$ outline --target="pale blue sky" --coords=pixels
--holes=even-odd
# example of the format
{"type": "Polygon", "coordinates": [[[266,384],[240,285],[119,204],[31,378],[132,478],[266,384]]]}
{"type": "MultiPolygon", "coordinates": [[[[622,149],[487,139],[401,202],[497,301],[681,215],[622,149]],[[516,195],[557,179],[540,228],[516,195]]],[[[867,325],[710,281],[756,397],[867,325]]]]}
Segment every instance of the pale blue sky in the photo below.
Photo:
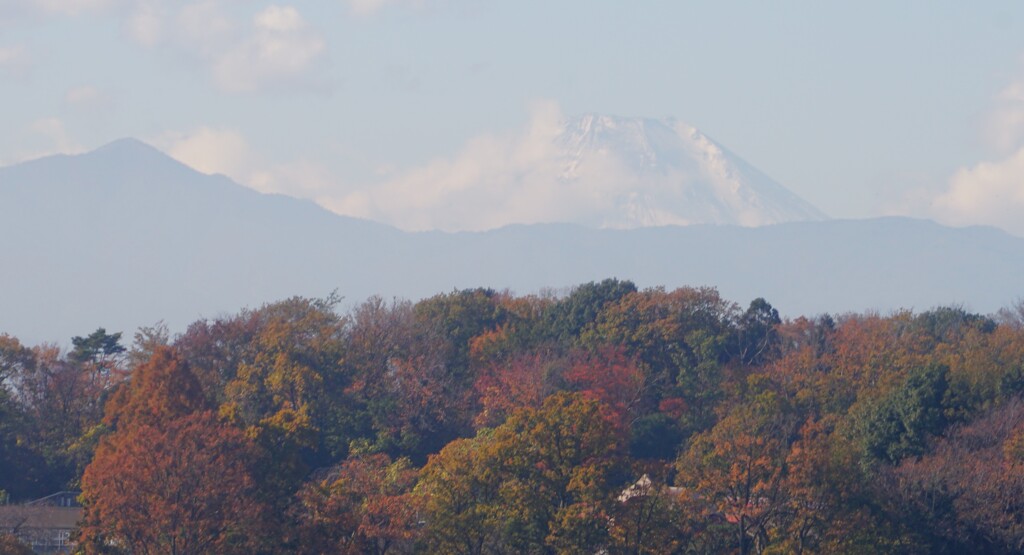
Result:
{"type": "Polygon", "coordinates": [[[206,171],[220,171],[257,188],[317,199],[323,203],[464,152],[466,144],[483,137],[515,136],[542,107],[568,115],[590,112],[649,117],[675,116],[695,126],[832,216],[860,218],[895,213],[932,217],[953,224],[987,223],[1024,234],[1024,131],[1024,2],[882,1],[729,2],[558,0],[355,0],[272,2],[241,0],[0,0],[0,165],[47,153],[83,151],[127,135],[143,139],[206,171]]]}

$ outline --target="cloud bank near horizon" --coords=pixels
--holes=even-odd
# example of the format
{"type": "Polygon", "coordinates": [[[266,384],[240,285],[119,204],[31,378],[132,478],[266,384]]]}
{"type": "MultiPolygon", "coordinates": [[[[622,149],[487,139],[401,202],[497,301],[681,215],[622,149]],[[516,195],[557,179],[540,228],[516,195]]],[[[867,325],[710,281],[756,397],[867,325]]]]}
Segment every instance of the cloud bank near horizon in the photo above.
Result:
{"type": "MultiPolygon", "coordinates": [[[[592,217],[606,211],[635,177],[613,157],[583,166],[583,179],[565,180],[558,178],[565,170],[565,160],[554,139],[562,132],[565,118],[557,102],[535,102],[525,125],[508,133],[485,133],[467,141],[455,155],[437,158],[423,165],[402,170],[390,169],[377,183],[346,184],[322,162],[308,157],[282,162],[255,150],[242,132],[228,127],[206,126],[144,138],[174,158],[202,172],[223,174],[260,192],[284,194],[313,200],[336,213],[383,222],[405,230],[478,231],[514,224],[574,222],[601,228],[608,223],[592,217]]],[[[1024,237],[1024,144],[1004,156],[961,168],[949,179],[947,188],[936,193],[922,193],[891,213],[929,217],[947,225],[991,225],[1024,237]]],[[[35,123],[30,131],[53,147],[26,156],[22,159],[53,153],[79,153],[85,150],[66,129],[59,118],[43,118],[35,123]]],[[[69,104],[94,102],[99,92],[87,87],[67,92],[69,104]]]]}
{"type": "Polygon", "coordinates": [[[452,231],[475,231],[495,228],[514,223],[577,221],[608,203],[609,190],[606,186],[623,173],[611,161],[603,168],[605,179],[592,179],[588,188],[554,179],[564,169],[554,140],[562,130],[563,113],[555,102],[538,102],[531,108],[528,122],[520,129],[506,133],[488,133],[471,138],[455,155],[435,159],[421,166],[389,174],[382,182],[359,187],[340,195],[322,199],[322,205],[340,214],[380,221],[410,231],[439,230],[452,231]]]}
{"type": "Polygon", "coordinates": [[[1002,89],[994,100],[994,106],[989,116],[986,138],[995,150],[993,159],[960,168],[951,176],[946,189],[931,199],[924,212],[940,222],[952,225],[989,225],[998,227],[1018,236],[1024,236],[1024,145],[1024,76],[1002,89]]]}
{"type": "Polygon", "coordinates": [[[510,132],[478,134],[450,156],[441,156],[413,168],[382,171],[375,181],[343,185],[322,165],[306,159],[267,168],[238,131],[208,127],[158,138],[158,145],[183,162],[208,173],[223,173],[264,192],[275,192],[310,198],[336,213],[385,223],[409,231],[481,231],[515,224],[570,223],[596,228],[626,228],[697,223],[733,223],[750,226],[823,217],[819,212],[688,125],[668,120],[650,120],[592,115],[567,119],[557,102],[541,101],[534,103],[524,126],[510,132]]]}

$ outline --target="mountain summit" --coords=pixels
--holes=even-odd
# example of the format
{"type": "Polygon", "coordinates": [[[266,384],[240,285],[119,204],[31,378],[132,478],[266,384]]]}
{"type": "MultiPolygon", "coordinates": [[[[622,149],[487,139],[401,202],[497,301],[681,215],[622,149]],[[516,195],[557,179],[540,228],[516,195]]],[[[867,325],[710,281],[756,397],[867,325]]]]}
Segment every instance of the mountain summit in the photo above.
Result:
{"type": "Polygon", "coordinates": [[[754,226],[794,221],[811,221],[827,219],[822,212],[693,127],[671,118],[663,119],[628,118],[594,114],[566,119],[562,132],[555,139],[563,162],[560,177],[561,182],[587,184],[588,180],[599,184],[609,201],[598,217],[601,227],[630,228],[666,225],[727,224],[754,226]],[[616,178],[614,183],[605,182],[604,177],[610,175],[616,178]]]}

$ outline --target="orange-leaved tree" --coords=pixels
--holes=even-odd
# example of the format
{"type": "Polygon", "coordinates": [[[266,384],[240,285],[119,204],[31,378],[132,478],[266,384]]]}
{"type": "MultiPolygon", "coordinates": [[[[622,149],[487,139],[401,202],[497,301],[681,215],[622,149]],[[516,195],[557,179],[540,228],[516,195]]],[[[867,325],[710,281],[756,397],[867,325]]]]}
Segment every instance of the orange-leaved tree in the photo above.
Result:
{"type": "Polygon", "coordinates": [[[688,511],[705,523],[725,522],[725,527],[707,526],[708,532],[725,532],[726,543],[743,555],[753,552],[762,553],[771,541],[770,533],[786,503],[788,494],[785,487],[786,459],[794,432],[794,424],[785,399],[780,397],[762,377],[755,375],[750,378],[751,394],[729,410],[713,428],[694,437],[688,451],[677,460],[677,484],[683,488],[682,500],[688,511]]]}
{"type": "Polygon", "coordinates": [[[306,552],[383,555],[395,552],[408,552],[420,532],[418,501],[422,498],[412,494],[417,474],[407,459],[392,460],[386,454],[356,455],[331,468],[325,475],[307,484],[298,494],[298,502],[292,511],[300,521],[302,551],[306,552]]]}
{"type": "Polygon", "coordinates": [[[240,430],[222,423],[208,405],[192,372],[169,348],[158,348],[148,363],[137,368],[132,378],[108,404],[107,421],[116,430],[103,438],[81,481],[86,514],[80,529],[81,546],[86,553],[172,554],[250,552],[263,511],[262,506],[253,496],[253,483],[247,466],[253,452],[250,442],[240,430]]]}

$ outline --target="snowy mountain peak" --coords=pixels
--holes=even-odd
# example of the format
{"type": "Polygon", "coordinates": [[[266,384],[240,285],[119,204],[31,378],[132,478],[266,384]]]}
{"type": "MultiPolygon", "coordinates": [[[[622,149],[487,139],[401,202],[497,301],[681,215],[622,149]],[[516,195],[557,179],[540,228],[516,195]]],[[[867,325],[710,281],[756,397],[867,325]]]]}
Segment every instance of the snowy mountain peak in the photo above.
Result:
{"type": "Polygon", "coordinates": [[[624,228],[705,223],[753,226],[792,221],[826,219],[824,214],[690,125],[673,119],[628,118],[596,114],[586,114],[565,120],[562,131],[555,140],[563,159],[560,181],[567,186],[598,187],[607,201],[598,219],[601,227],[624,228]],[[608,175],[616,176],[612,183],[607,179],[608,175]]]}

